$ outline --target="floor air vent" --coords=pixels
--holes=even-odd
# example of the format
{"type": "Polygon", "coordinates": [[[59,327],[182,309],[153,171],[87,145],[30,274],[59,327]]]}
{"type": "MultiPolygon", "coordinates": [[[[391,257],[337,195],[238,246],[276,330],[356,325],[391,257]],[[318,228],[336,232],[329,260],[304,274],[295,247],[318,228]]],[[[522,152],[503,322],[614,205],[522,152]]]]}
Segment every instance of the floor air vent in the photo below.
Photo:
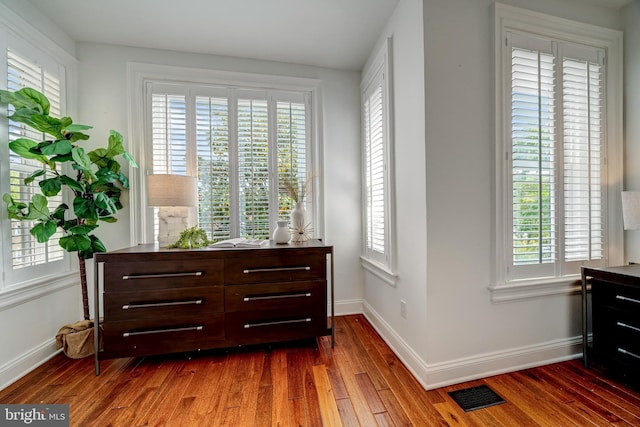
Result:
{"type": "Polygon", "coordinates": [[[495,405],[505,403],[505,400],[500,397],[499,395],[486,385],[481,385],[473,387],[450,392],[448,393],[465,412],[471,411],[495,405]]]}

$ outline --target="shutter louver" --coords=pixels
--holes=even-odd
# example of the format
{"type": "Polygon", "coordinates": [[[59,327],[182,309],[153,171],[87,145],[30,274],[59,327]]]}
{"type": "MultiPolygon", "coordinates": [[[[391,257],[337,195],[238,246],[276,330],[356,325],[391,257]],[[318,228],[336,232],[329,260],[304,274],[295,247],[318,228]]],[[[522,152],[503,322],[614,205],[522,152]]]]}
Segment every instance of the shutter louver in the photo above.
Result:
{"type": "Polygon", "coordinates": [[[270,232],[269,213],[269,167],[268,108],[266,100],[240,99],[238,103],[238,173],[239,185],[240,237],[265,239],[269,237],[270,232]]]}
{"type": "Polygon", "coordinates": [[[601,166],[600,160],[602,153],[602,105],[603,99],[601,66],[587,61],[564,58],[563,63],[564,182],[565,256],[566,261],[583,261],[603,258],[603,234],[604,228],[602,211],[601,166]]]}
{"type": "MultiPolygon", "coordinates": [[[[58,243],[62,233],[58,230],[46,243],[38,243],[30,233],[30,229],[36,224],[31,221],[11,221],[11,250],[12,266],[14,270],[59,261],[64,258],[64,251],[58,243]]],[[[61,89],[59,79],[48,73],[42,67],[23,58],[8,49],[8,76],[7,89],[13,92],[25,87],[33,88],[42,92],[51,102],[50,114],[57,117],[61,116],[61,89]]],[[[24,179],[43,167],[40,162],[22,158],[10,152],[9,156],[10,194],[17,201],[28,203],[34,194],[41,194],[38,184],[42,176],[30,185],[24,185],[24,179]]],[[[45,135],[26,127],[26,125],[8,120],[9,142],[19,138],[26,138],[36,141],[44,140],[45,135]]],[[[61,193],[56,196],[48,198],[50,209],[54,209],[63,201],[61,193]]]]}
{"type": "Polygon", "coordinates": [[[169,174],[186,175],[186,143],[187,139],[186,118],[186,108],[185,95],[153,94],[152,99],[152,125],[151,129],[153,152],[153,174],[169,174]]]}
{"type": "Polygon", "coordinates": [[[553,55],[536,51],[514,48],[512,52],[511,120],[512,124],[511,144],[512,154],[512,183],[513,265],[521,264],[554,262],[556,255],[556,233],[555,200],[556,195],[555,168],[555,147],[556,143],[555,124],[556,109],[554,84],[555,62],[553,55]]]}

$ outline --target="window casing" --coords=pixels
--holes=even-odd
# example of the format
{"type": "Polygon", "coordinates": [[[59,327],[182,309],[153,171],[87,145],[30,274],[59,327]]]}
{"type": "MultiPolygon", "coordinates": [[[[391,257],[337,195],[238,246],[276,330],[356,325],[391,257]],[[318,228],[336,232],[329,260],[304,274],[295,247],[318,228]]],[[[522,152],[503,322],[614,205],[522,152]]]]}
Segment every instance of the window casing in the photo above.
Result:
{"type": "Polygon", "coordinates": [[[392,118],[390,84],[390,56],[391,42],[389,38],[384,44],[370,65],[364,72],[361,84],[361,101],[363,142],[362,149],[363,212],[362,255],[365,267],[389,283],[394,283],[392,276],[394,271],[393,194],[392,118]]]}
{"type": "MultiPolygon", "coordinates": [[[[602,29],[501,5],[496,5],[496,179],[496,264],[494,284],[490,288],[498,293],[509,286],[543,285],[547,294],[553,282],[561,293],[579,276],[581,266],[602,266],[621,258],[616,248],[621,236],[621,227],[616,215],[619,203],[619,184],[622,180],[621,161],[620,101],[619,97],[620,35],[617,31],[602,29]]],[[[536,295],[535,291],[519,293],[528,296],[536,295]]],[[[506,294],[493,299],[515,297],[506,294]]]]}
{"type": "MultiPolygon", "coordinates": [[[[3,278],[0,290],[18,289],[29,284],[38,283],[46,277],[50,283],[51,277],[67,275],[71,270],[70,255],[58,245],[58,240],[61,236],[60,232],[55,235],[46,243],[38,243],[30,233],[33,224],[29,222],[8,220],[6,213],[2,215],[2,238],[3,278]]],[[[60,117],[64,115],[66,103],[65,95],[66,67],[26,42],[9,35],[3,47],[6,67],[4,76],[7,90],[15,91],[27,86],[39,90],[47,96],[51,103],[51,113],[60,117]]],[[[8,142],[18,138],[27,138],[37,141],[42,140],[43,136],[22,124],[8,120],[0,127],[3,131],[0,140],[2,146],[1,167],[4,171],[0,185],[3,194],[9,192],[16,201],[28,202],[35,193],[40,194],[38,180],[28,185],[24,185],[24,178],[43,166],[40,163],[14,155],[8,148],[8,142]]],[[[49,207],[63,202],[63,194],[55,198],[49,198],[49,207]]],[[[13,113],[9,108],[7,115],[13,113]]]]}
{"type": "MultiPolygon", "coordinates": [[[[278,219],[287,219],[292,208],[292,201],[280,184],[285,177],[304,185],[313,168],[312,125],[312,93],[308,91],[287,91],[271,89],[164,82],[155,81],[145,84],[149,120],[145,130],[150,137],[150,156],[145,160],[149,173],[165,173],[198,176],[198,226],[206,231],[210,239],[217,240],[239,237],[268,239],[278,219]]],[[[309,187],[305,204],[311,223],[314,224],[315,192],[309,187]]],[[[147,234],[146,241],[151,240],[151,235],[147,234]]]]}

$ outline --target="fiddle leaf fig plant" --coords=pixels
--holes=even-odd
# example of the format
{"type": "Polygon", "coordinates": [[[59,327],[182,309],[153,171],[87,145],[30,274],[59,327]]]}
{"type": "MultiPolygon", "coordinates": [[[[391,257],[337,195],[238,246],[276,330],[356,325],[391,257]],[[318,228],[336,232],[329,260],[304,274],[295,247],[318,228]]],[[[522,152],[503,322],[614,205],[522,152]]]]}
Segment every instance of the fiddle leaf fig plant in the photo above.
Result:
{"type": "Polygon", "coordinates": [[[122,134],[110,130],[107,147],[88,151],[80,145],[90,137],[85,132],[93,127],[74,123],[70,117],[57,118],[50,115],[50,103],[45,95],[32,88],[24,88],[14,92],[0,90],[0,104],[11,104],[14,112],[6,117],[11,121],[22,123],[43,134],[43,141],[36,141],[26,138],[17,138],[9,143],[10,151],[23,158],[40,162],[42,167],[24,179],[24,185],[38,185],[42,194],[34,194],[29,202],[17,201],[8,192],[2,197],[7,206],[8,217],[13,220],[34,221],[30,232],[40,244],[46,242],[59,230],[63,230],[58,244],[68,252],[76,252],[79,259],[84,316],[85,320],[89,320],[85,260],[92,258],[94,253],[107,251],[105,245],[94,233],[101,223],[112,223],[117,221],[115,214],[123,207],[120,201],[122,191],[129,188],[129,180],[122,171],[117,157],[122,157],[133,167],[137,167],[136,162],[124,148],[122,134]],[[56,206],[49,206],[49,198],[60,195],[66,187],[72,206],[62,203],[56,206]]]}

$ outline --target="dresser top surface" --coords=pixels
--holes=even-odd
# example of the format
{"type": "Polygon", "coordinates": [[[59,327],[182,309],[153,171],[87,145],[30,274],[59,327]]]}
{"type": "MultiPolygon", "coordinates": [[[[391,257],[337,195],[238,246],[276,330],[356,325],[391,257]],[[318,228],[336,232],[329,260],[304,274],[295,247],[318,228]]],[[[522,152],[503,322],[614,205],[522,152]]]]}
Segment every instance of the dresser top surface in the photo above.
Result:
{"type": "Polygon", "coordinates": [[[271,240],[263,246],[255,248],[222,248],[208,247],[191,249],[167,248],[161,248],[156,244],[144,244],[120,249],[103,253],[95,253],[97,263],[105,258],[118,258],[138,254],[146,254],[152,256],[179,256],[217,258],[224,258],[238,256],[257,256],[268,255],[274,252],[286,251],[297,252],[332,253],[333,247],[325,244],[319,240],[313,239],[305,242],[297,243],[277,244],[271,240]]]}
{"type": "Polygon", "coordinates": [[[586,276],[604,279],[614,280],[615,279],[622,280],[626,279],[626,280],[640,283],[640,264],[632,264],[624,266],[603,267],[597,268],[583,267],[583,274],[586,276]]]}

